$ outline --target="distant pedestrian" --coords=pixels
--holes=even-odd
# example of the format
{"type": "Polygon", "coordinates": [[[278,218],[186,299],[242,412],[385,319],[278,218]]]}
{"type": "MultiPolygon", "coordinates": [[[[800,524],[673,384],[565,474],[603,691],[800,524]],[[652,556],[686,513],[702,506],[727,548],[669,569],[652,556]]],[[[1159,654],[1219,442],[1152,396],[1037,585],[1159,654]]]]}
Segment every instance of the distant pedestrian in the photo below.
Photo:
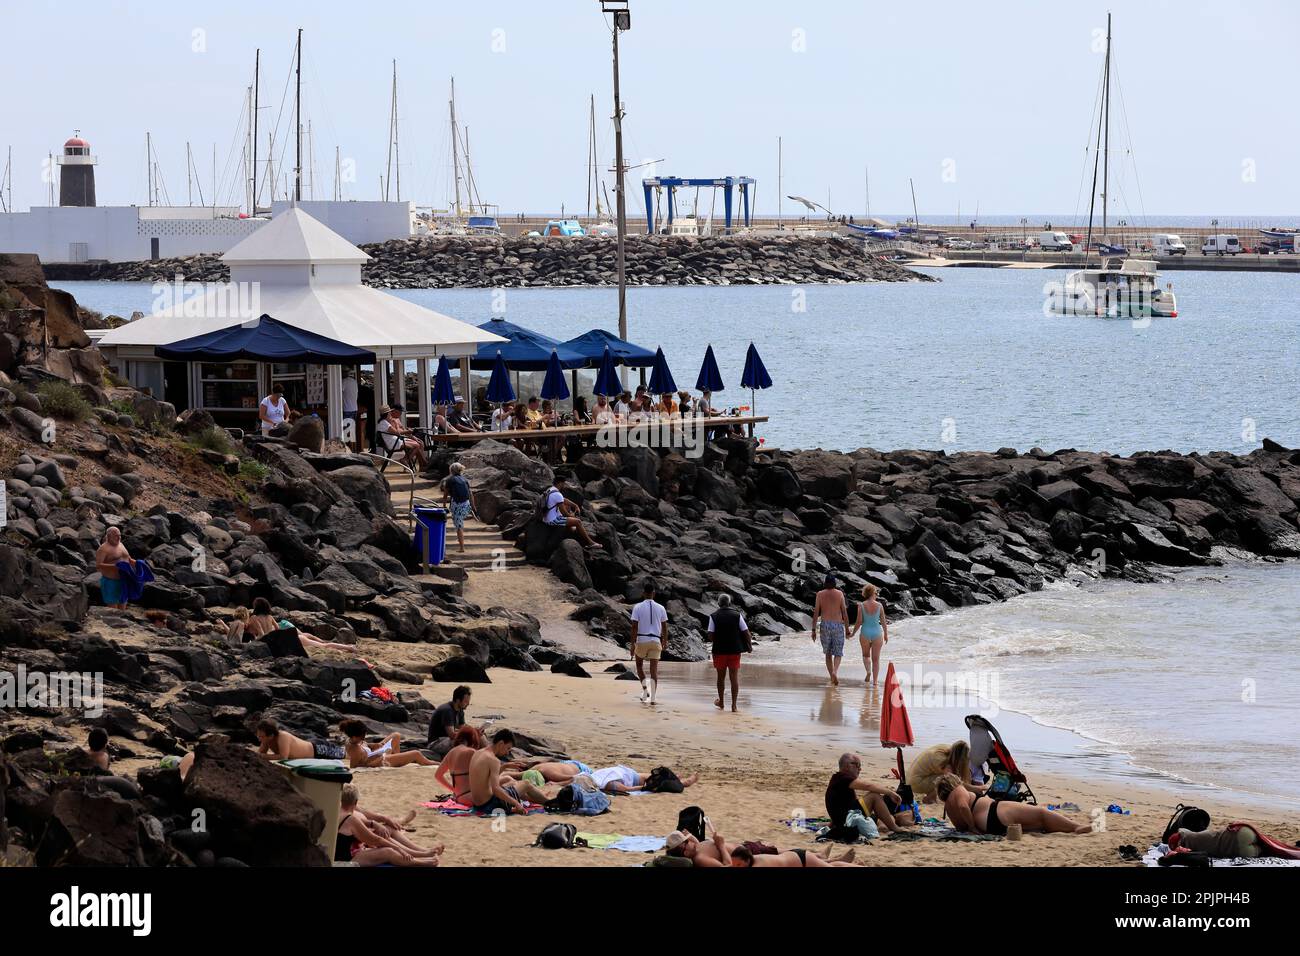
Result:
{"type": "Polygon", "coordinates": [[[820,636],[827,671],[832,685],[838,685],[838,670],[842,659],[848,624],[847,611],[843,592],[838,589],[835,575],[826,575],[822,590],[817,593],[813,610],[812,639],[815,643],[820,636]]]}
{"type": "Polygon", "coordinates": [[[631,611],[631,634],[630,653],[634,660],[642,691],[640,698],[642,702],[656,703],[659,663],[668,635],[668,617],[665,607],[654,600],[657,588],[652,580],[646,579],[642,591],[643,598],[631,611]],[[650,684],[647,688],[643,661],[650,661],[650,684]]]}
{"type": "Polygon", "coordinates": [[[359,384],[354,370],[348,369],[343,377],[341,389],[342,393],[342,419],[346,422],[351,421],[351,440],[348,444],[355,449],[360,446],[359,384]]]}
{"type": "Polygon", "coordinates": [[[120,529],[114,526],[108,528],[104,538],[95,555],[96,568],[101,574],[100,589],[102,598],[105,605],[125,610],[128,602],[125,587],[118,564],[124,561],[134,568],[136,563],[122,543],[120,529]]]}
{"type": "Polygon", "coordinates": [[[442,482],[444,507],[449,507],[450,513],[456,533],[459,552],[465,553],[464,534],[465,520],[474,512],[474,496],[468,479],[464,477],[464,466],[459,462],[453,462],[450,467],[450,475],[442,482]]]}
{"type": "Polygon", "coordinates": [[[738,711],[739,672],[742,653],[752,652],[752,641],[743,613],[732,606],[730,595],[724,593],[718,597],[718,608],[709,619],[707,640],[712,643],[712,660],[716,671],[718,696],[713,704],[723,710],[725,698],[724,690],[727,677],[730,677],[732,712],[738,711]]]}
{"type": "Polygon", "coordinates": [[[103,728],[95,727],[89,733],[87,743],[87,751],[93,763],[102,770],[108,771],[110,767],[110,756],[108,752],[109,736],[103,728]]]}

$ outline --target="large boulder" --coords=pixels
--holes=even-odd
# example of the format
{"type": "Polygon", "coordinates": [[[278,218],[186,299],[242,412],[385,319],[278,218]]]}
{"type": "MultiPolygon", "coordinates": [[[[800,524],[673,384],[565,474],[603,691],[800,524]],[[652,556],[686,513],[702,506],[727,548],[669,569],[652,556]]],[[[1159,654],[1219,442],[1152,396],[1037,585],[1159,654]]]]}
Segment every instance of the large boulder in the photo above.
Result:
{"type": "Polygon", "coordinates": [[[821,498],[836,500],[846,498],[856,487],[851,458],[839,453],[816,450],[800,452],[792,456],[789,461],[790,466],[797,475],[806,493],[821,498]]]}
{"type": "Polygon", "coordinates": [[[390,487],[386,479],[374,468],[363,465],[351,465],[324,473],[326,478],[338,486],[349,499],[356,503],[369,518],[382,513],[391,517],[395,514],[390,497],[390,487]]]}
{"type": "Polygon", "coordinates": [[[592,587],[592,579],[587,567],[582,546],[573,538],[567,538],[561,541],[550,557],[549,566],[553,574],[563,582],[574,585],[583,590],[592,587]]]}
{"type": "Polygon", "coordinates": [[[320,453],[324,450],[325,438],[324,424],[317,415],[305,415],[298,418],[290,427],[285,440],[292,446],[314,453],[320,453]]]}
{"type": "Polygon", "coordinates": [[[326,824],[321,810],[291,785],[287,774],[244,746],[227,743],[200,743],[195,751],[196,759],[185,783],[184,800],[189,812],[201,812],[215,854],[229,856],[254,866],[329,866],[329,859],[316,843],[326,824]]]}

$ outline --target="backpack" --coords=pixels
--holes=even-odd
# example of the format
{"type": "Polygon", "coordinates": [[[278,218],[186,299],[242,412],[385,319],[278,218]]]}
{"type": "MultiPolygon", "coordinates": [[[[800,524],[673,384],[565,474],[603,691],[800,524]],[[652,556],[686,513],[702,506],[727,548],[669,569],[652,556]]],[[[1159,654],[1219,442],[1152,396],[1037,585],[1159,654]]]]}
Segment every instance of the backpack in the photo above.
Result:
{"type": "Polygon", "coordinates": [[[1180,829],[1185,829],[1196,832],[1203,832],[1210,826],[1210,817],[1208,812],[1198,807],[1186,806],[1180,803],[1176,808],[1161,838],[1162,843],[1168,844],[1170,837],[1180,829]]]}
{"type": "Polygon", "coordinates": [[[667,767],[654,768],[646,781],[645,790],[652,793],[682,793],[685,787],[675,773],[667,767]]]}
{"type": "Polygon", "coordinates": [[[576,827],[571,824],[563,823],[553,823],[545,826],[539,834],[533,845],[549,849],[565,849],[577,846],[583,847],[587,846],[587,842],[576,837],[576,827]]]}
{"type": "Polygon", "coordinates": [[[699,806],[690,806],[680,811],[677,823],[677,830],[691,834],[701,841],[705,839],[705,813],[699,806]]]}

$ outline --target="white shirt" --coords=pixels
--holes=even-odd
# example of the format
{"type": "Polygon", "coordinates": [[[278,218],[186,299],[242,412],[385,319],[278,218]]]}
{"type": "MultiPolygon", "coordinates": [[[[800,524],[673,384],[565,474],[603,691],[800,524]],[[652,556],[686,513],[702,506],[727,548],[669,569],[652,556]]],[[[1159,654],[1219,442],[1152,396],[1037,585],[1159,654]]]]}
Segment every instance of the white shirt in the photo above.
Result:
{"type": "Polygon", "coordinates": [[[614,407],[615,414],[626,419],[630,412],[630,405],[620,401],[615,404],[614,407]]]}
{"type": "Polygon", "coordinates": [[[634,606],[631,612],[630,620],[637,622],[637,643],[659,642],[661,637],[663,624],[667,622],[668,618],[665,607],[651,599],[646,599],[634,606]]]}
{"type": "Polygon", "coordinates": [[[342,408],[345,413],[356,413],[358,410],[358,384],[355,378],[349,377],[342,380],[342,408]]]}
{"type": "Polygon", "coordinates": [[[391,434],[393,424],[390,419],[385,418],[378,423],[376,429],[385,448],[390,451],[394,451],[402,447],[404,439],[397,435],[391,434]]]}
{"type": "Polygon", "coordinates": [[[594,419],[595,425],[606,425],[615,423],[615,412],[608,406],[597,409],[594,419]]]}
{"type": "Polygon", "coordinates": [[[547,509],[545,521],[549,524],[557,524],[563,521],[564,519],[559,510],[559,506],[565,499],[564,494],[557,489],[552,489],[549,493],[546,501],[547,509]]]}
{"type": "Polygon", "coordinates": [[[639,783],[639,774],[631,768],[624,765],[618,765],[613,767],[597,769],[591,774],[591,778],[602,791],[611,783],[617,782],[626,787],[636,787],[639,783]]]}
{"type": "Polygon", "coordinates": [[[511,414],[502,408],[498,408],[493,411],[491,421],[491,431],[501,431],[511,429],[513,421],[511,414]]]}
{"type": "Polygon", "coordinates": [[[266,413],[266,420],[261,421],[262,431],[268,431],[283,422],[287,413],[287,401],[282,397],[278,403],[273,401],[270,395],[261,401],[260,406],[266,413]]]}

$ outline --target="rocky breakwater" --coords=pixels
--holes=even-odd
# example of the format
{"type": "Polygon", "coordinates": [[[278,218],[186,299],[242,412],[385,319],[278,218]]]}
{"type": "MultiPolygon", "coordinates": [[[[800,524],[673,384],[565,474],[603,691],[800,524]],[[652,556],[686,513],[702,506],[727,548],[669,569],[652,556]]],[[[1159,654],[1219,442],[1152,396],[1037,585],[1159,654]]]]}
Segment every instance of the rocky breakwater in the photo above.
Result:
{"type": "Polygon", "coordinates": [[[749,440],[726,438],[709,445],[701,458],[691,460],[676,451],[644,448],[597,449],[554,471],[604,551],[587,552],[536,518],[537,477],[511,471],[519,453],[489,441],[460,456],[476,486],[479,514],[515,538],[527,556],[572,586],[578,617],[596,634],[624,644],[628,604],[639,599],[642,580],[652,576],[671,617],[668,658],[699,661],[707,652],[700,635],[719,594],[728,592],[761,638],[808,633],[812,600],[827,572],[834,572],[851,596],[868,582],[877,585],[895,618],[1005,600],[1062,579],[1117,578],[1145,582],[1164,578],[1163,568],[1214,564],[1234,556],[1276,559],[1300,556],[1300,453],[1269,442],[1249,455],[1145,453],[1124,457],[1075,450],[944,454],[941,450],[758,452],[749,440]]]}
{"type": "MultiPolygon", "coordinates": [[[[885,281],[935,281],[930,277],[879,257],[865,254],[859,240],[831,237],[764,236],[673,237],[629,235],[626,246],[627,283],[634,285],[826,284],[885,281]]],[[[373,259],[363,267],[363,281],[382,288],[525,287],[607,286],[617,283],[614,241],[606,238],[474,237],[424,237],[389,241],[362,247],[373,259]]],[[[148,262],[46,266],[51,279],[92,279],[170,283],[178,273],[190,281],[226,281],[229,272],[217,256],[196,256],[148,262]]]]}

